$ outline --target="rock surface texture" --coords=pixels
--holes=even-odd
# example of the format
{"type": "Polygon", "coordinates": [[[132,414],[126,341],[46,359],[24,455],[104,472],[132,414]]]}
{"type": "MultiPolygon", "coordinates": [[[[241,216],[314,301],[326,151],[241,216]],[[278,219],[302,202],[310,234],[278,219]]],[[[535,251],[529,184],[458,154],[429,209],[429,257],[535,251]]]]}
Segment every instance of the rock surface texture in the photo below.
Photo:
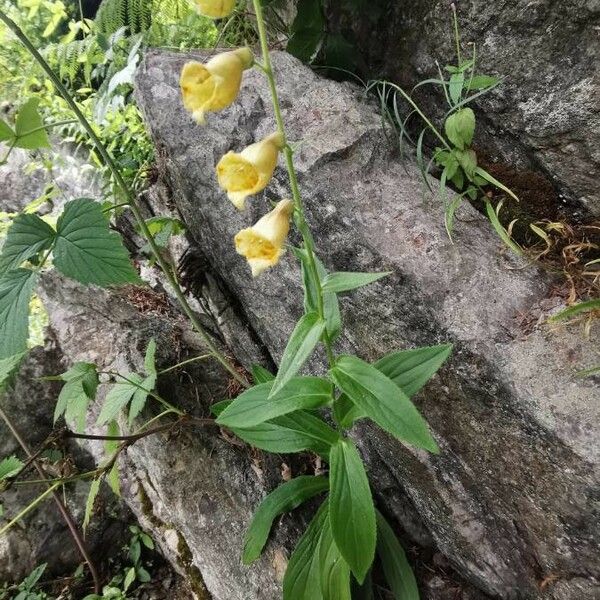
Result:
{"type": "MultiPolygon", "coordinates": [[[[491,93],[475,102],[478,121],[477,147],[489,154],[491,159],[510,166],[515,170],[514,185],[544,186],[532,173],[529,184],[522,182],[529,169],[551,182],[558,193],[558,202],[567,202],[566,216],[582,216],[587,211],[600,217],[600,197],[596,180],[600,161],[600,3],[596,0],[504,0],[497,2],[482,0],[456,1],[464,53],[470,55],[470,43],[476,46],[478,72],[503,77],[503,83],[491,93]]],[[[340,34],[353,45],[360,60],[352,68],[361,70],[361,76],[387,78],[409,90],[420,81],[438,76],[436,61],[441,65],[457,63],[450,4],[447,0],[396,1],[374,0],[368,5],[347,1],[326,2],[328,29],[333,35],[340,34]]],[[[429,113],[446,105],[442,93],[432,93],[416,94],[429,113]]]]}
{"type": "MultiPolygon", "coordinates": [[[[346,330],[337,351],[354,351],[369,361],[395,349],[452,341],[456,345],[451,360],[416,399],[441,447],[439,457],[409,449],[362,421],[353,432],[369,465],[376,498],[385,511],[401,520],[415,509],[437,546],[459,572],[485,594],[504,599],[592,600],[600,595],[600,525],[598,521],[600,390],[597,380],[576,378],[574,372],[598,362],[598,351],[574,328],[549,329],[542,321],[561,301],[551,297],[549,277],[535,268],[517,262],[505,252],[487,222],[467,206],[460,212],[453,246],[444,232],[442,208],[437,198],[426,195],[416,166],[400,163],[388,149],[376,110],[356,87],[321,79],[284,52],[273,55],[290,139],[299,142],[295,156],[301,188],[321,257],[329,270],[392,271],[393,275],[341,300],[346,330]]],[[[234,312],[246,322],[259,346],[276,362],[303,307],[298,265],[289,253],[277,268],[254,280],[233,247],[232,236],[268,210],[268,201],[290,196],[284,169],[277,169],[275,182],[242,213],[237,212],[217,186],[213,166],[227,150],[236,150],[275,130],[266,82],[258,71],[246,72],[239,100],[224,112],[210,116],[205,127],[196,126],[182,107],[176,80],[187,55],[149,52],[137,73],[137,96],[156,146],[161,174],[207,272],[221,282],[234,312]]],[[[273,545],[261,566],[250,570],[240,568],[230,532],[238,537],[263,487],[253,470],[240,470],[245,451],[190,431],[160,460],[161,442],[154,438],[130,450],[133,471],[157,510],[154,517],[183,534],[208,589],[217,600],[278,598],[273,545]]],[[[65,308],[54,300],[49,312],[69,356],[109,362],[132,343],[118,322],[111,326],[116,339],[107,340],[105,323],[82,349],[81,332],[109,309],[78,322],[81,307],[65,308]]],[[[200,402],[218,398],[224,382],[220,374],[198,369],[200,402]]],[[[548,160],[565,143],[559,131],[548,151],[539,151],[536,161],[548,160]]],[[[55,285],[49,295],[60,299],[64,287],[55,285]]],[[[586,128],[574,116],[567,127],[586,128]]],[[[243,356],[232,336],[232,351],[243,356]]],[[[151,332],[158,325],[149,321],[144,329],[151,332]]],[[[125,311],[116,319],[131,320],[125,311]]],[[[483,28],[483,15],[474,21],[483,28]]]]}

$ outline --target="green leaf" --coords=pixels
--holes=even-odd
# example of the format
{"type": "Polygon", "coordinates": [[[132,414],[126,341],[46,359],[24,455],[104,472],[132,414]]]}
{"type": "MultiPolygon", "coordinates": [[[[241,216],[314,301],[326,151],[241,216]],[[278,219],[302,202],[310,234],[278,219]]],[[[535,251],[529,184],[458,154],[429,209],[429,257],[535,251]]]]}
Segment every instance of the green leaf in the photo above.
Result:
{"type": "Polygon", "coordinates": [[[600,310],[600,299],[595,299],[576,304],[563,310],[550,318],[549,321],[554,322],[571,318],[586,312],[597,310],[600,310]]]}
{"type": "Polygon", "coordinates": [[[17,139],[14,144],[17,147],[31,150],[46,147],[50,147],[50,144],[47,133],[43,126],[42,118],[38,110],[39,99],[35,98],[30,98],[20,109],[17,115],[15,126],[15,132],[17,139]]]}
{"type": "Polygon", "coordinates": [[[147,347],[145,355],[144,363],[144,367],[147,375],[157,375],[156,365],[155,361],[156,351],[156,343],[154,339],[151,339],[147,347]]]}
{"type": "Polygon", "coordinates": [[[128,421],[131,426],[134,420],[142,411],[146,403],[149,393],[153,391],[155,387],[157,378],[157,374],[150,374],[141,382],[139,387],[134,392],[129,410],[128,421]]]}
{"type": "MultiPolygon", "coordinates": [[[[310,267],[309,269],[308,258],[305,249],[294,248],[293,251],[296,257],[300,260],[304,290],[304,307],[306,313],[317,311],[317,288],[318,282],[315,282],[310,267]]],[[[333,342],[338,336],[341,330],[341,317],[337,295],[332,292],[323,292],[323,307],[327,333],[330,341],[333,342]]],[[[322,281],[327,277],[327,272],[320,260],[315,255],[315,259],[319,280],[322,281]]]]}
{"type": "Polygon", "coordinates": [[[419,594],[415,578],[412,570],[407,560],[403,549],[399,543],[393,531],[382,515],[377,510],[377,553],[381,562],[385,577],[390,586],[395,600],[419,600],[419,594]]]}
{"type": "Polygon", "coordinates": [[[81,198],[67,203],[57,223],[57,237],[54,249],[54,266],[65,275],[85,284],[93,284],[105,287],[105,286],[129,283],[140,283],[140,278],[130,262],[128,254],[118,234],[111,231],[100,204],[90,199],[81,198]]]}
{"type": "Polygon", "coordinates": [[[11,456],[3,459],[0,463],[0,481],[10,478],[17,474],[23,467],[24,463],[15,456],[11,456]]]}
{"type": "Polygon", "coordinates": [[[135,582],[136,578],[136,572],[135,567],[130,567],[127,572],[123,583],[123,591],[127,591],[131,585],[135,582]]]}
{"type": "Polygon", "coordinates": [[[22,352],[6,358],[0,359],[0,390],[2,390],[8,380],[19,365],[26,354],[26,352],[22,352]]]}
{"type": "Polygon", "coordinates": [[[323,457],[328,458],[330,447],[339,440],[339,434],[325,423],[322,419],[306,411],[297,411],[248,428],[231,428],[232,432],[244,441],[257,448],[274,453],[294,453],[307,450],[311,450],[323,457]]]}
{"type": "Polygon", "coordinates": [[[301,538],[290,558],[283,582],[283,600],[324,600],[321,592],[319,550],[320,540],[328,514],[328,502],[324,502],[319,509],[301,538]]]}
{"type": "Polygon", "coordinates": [[[508,231],[504,227],[500,221],[497,213],[490,201],[485,198],[486,213],[495,231],[505,244],[517,255],[522,255],[523,252],[519,245],[511,238],[508,231]]]}
{"type": "Polygon", "coordinates": [[[350,581],[351,583],[350,569],[349,565],[343,558],[334,540],[331,527],[330,518],[327,518],[324,524],[319,546],[319,560],[321,567],[320,579],[321,583],[321,590],[324,600],[352,600],[351,590],[350,581]]]}
{"type": "Polygon", "coordinates": [[[26,350],[29,330],[29,303],[38,276],[34,271],[23,269],[16,269],[0,275],[0,359],[11,357],[26,350]]]}
{"type": "Polygon", "coordinates": [[[472,141],[475,129],[475,115],[472,109],[467,107],[460,109],[452,114],[446,119],[445,126],[445,131],[448,138],[455,146],[461,150],[470,145],[472,141]]]}
{"type": "Polygon", "coordinates": [[[470,149],[460,150],[454,148],[453,152],[458,162],[462,168],[469,179],[471,180],[474,178],[477,165],[477,156],[474,150],[470,149]]]}
{"type": "Polygon", "coordinates": [[[60,416],[64,414],[66,422],[75,422],[78,431],[83,430],[85,423],[85,417],[89,403],[95,399],[97,389],[99,382],[96,366],[91,363],[78,362],[74,364],[72,368],[60,376],[60,379],[66,382],[60,392],[54,414],[54,422],[56,422],[60,416]]]}
{"type": "Polygon", "coordinates": [[[416,394],[433,376],[447,359],[453,348],[452,344],[442,344],[440,345],[393,352],[379,359],[373,366],[394,382],[409,398],[416,394]]]}
{"type": "MultiPolygon", "coordinates": [[[[121,497],[120,480],[119,465],[119,461],[115,460],[114,464],[106,478],[108,484],[113,492],[117,497],[121,497]]],[[[109,460],[118,449],[120,442],[115,440],[105,440],[104,448],[109,460]]],[[[107,425],[107,436],[115,437],[120,435],[120,429],[117,421],[113,420],[107,425]]]]}
{"type": "Polygon", "coordinates": [[[315,313],[307,313],[298,322],[289,339],[280,362],[279,369],[270,393],[271,398],[281,391],[291,378],[295,375],[310,356],[319,342],[321,336],[325,328],[325,322],[315,313]]]}
{"type": "Polygon", "coordinates": [[[274,519],[283,513],[292,511],[310,498],[327,490],[329,486],[328,480],[323,477],[301,476],[281,485],[267,496],[260,504],[245,535],[242,560],[244,564],[249,564],[259,558],[267,541],[274,519]]]}
{"type": "Polygon", "coordinates": [[[323,280],[322,289],[327,292],[339,293],[349,291],[372,283],[391,274],[393,272],[371,273],[343,272],[336,272],[327,275],[323,280]]]}
{"type": "Polygon", "coordinates": [[[324,24],[324,19],[320,0],[299,0],[297,4],[297,10],[296,17],[291,26],[291,35],[288,41],[286,49],[292,55],[304,62],[309,62],[313,59],[320,47],[323,38],[324,24]]]}
{"type": "Polygon", "coordinates": [[[22,262],[51,247],[56,233],[48,224],[35,214],[20,214],[13,221],[7,233],[5,242],[2,248],[2,254],[0,258],[0,271],[10,270],[19,266],[22,262]]]}
{"type": "Polygon", "coordinates": [[[85,509],[83,524],[83,530],[85,534],[85,530],[86,531],[91,519],[95,502],[96,499],[100,490],[101,481],[100,477],[92,481],[86,502],[85,509]]]}
{"type": "Polygon", "coordinates": [[[429,431],[426,423],[405,393],[391,380],[374,367],[354,356],[341,356],[336,362],[335,366],[330,372],[332,378],[336,384],[359,408],[366,416],[370,418],[386,431],[401,440],[418,447],[424,448],[432,452],[438,452],[438,448],[429,431]]]}
{"type": "Polygon", "coordinates": [[[331,401],[332,389],[331,383],[324,379],[316,377],[298,377],[290,380],[286,387],[273,397],[269,396],[273,382],[261,384],[247,390],[235,399],[218,417],[217,423],[226,427],[246,429],[277,417],[299,410],[312,409],[320,407],[331,401]]]}
{"type": "Polygon", "coordinates": [[[469,91],[474,90],[479,90],[486,89],[495,85],[500,81],[498,77],[483,75],[475,75],[471,80],[467,82],[467,88],[469,91]]]}
{"type": "MultiPolygon", "coordinates": [[[[448,357],[452,349],[451,343],[436,346],[397,351],[385,356],[372,365],[378,370],[388,377],[410,398],[420,390],[438,370],[448,357]]],[[[366,416],[351,400],[346,394],[342,394],[335,402],[336,419],[343,428],[350,428],[355,421],[366,416]]]]}
{"type": "Polygon", "coordinates": [[[253,378],[255,384],[266,383],[275,379],[275,376],[269,371],[260,365],[253,365],[251,369],[253,378]]]}
{"type": "MultiPolygon", "coordinates": [[[[105,402],[99,415],[97,421],[97,425],[104,425],[115,418],[119,413],[129,402],[133,397],[143,386],[144,378],[135,372],[124,375],[124,379],[120,379],[112,387],[106,396],[105,402]]],[[[142,394],[146,393],[142,390],[142,394]]]]}
{"type": "Polygon", "coordinates": [[[484,179],[489,183],[508,194],[510,196],[517,201],[519,201],[519,199],[514,192],[507,187],[499,181],[486,171],[480,167],[475,168],[475,173],[484,179]]]}
{"type": "Polygon", "coordinates": [[[2,119],[0,119],[0,142],[11,140],[16,137],[15,133],[9,125],[2,119]]]}
{"type": "Polygon", "coordinates": [[[464,84],[464,72],[460,71],[462,72],[455,73],[451,75],[449,85],[449,94],[453,104],[457,104],[460,100],[464,84]]]}
{"type": "Polygon", "coordinates": [[[368,480],[361,457],[351,440],[340,440],[330,451],[330,483],[329,512],[333,536],[342,556],[349,565],[358,582],[362,583],[373,561],[376,543],[376,530],[375,511],[368,480]]]}

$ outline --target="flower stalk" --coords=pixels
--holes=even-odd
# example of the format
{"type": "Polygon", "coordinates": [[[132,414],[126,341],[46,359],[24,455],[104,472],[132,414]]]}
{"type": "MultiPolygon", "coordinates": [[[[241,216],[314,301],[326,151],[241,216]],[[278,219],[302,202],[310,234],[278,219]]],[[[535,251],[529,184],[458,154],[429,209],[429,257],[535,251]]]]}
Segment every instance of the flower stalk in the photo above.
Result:
{"type": "MultiPolygon", "coordinates": [[[[292,197],[295,206],[296,224],[301,235],[306,249],[309,268],[316,287],[317,310],[320,318],[325,320],[322,284],[318,272],[315,254],[315,244],[305,214],[304,207],[299,188],[297,175],[293,161],[293,152],[288,142],[284,125],[276,82],[271,60],[263,11],[260,0],[252,0],[257,23],[262,57],[261,68],[267,78],[278,132],[281,137],[286,166],[289,178],[292,197]]],[[[323,340],[329,363],[333,365],[335,361],[331,343],[326,330],[323,334],[323,340]]]]}

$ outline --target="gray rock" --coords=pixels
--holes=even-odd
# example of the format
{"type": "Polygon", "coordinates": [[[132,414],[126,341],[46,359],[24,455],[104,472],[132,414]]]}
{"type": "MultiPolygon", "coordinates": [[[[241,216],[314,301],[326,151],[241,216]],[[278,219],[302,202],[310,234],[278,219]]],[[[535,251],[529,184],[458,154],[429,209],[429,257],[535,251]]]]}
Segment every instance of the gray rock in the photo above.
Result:
{"type": "MultiPolygon", "coordinates": [[[[443,451],[435,457],[398,444],[373,426],[360,422],[354,432],[368,463],[375,492],[388,513],[401,515],[405,509],[391,501],[396,486],[410,498],[438,547],[462,575],[495,598],[580,598],[582,584],[600,594],[597,505],[600,451],[596,432],[600,417],[598,381],[574,377],[575,369],[593,365],[598,351],[575,329],[551,329],[542,323],[558,299],[549,300],[551,277],[505,253],[488,223],[467,205],[460,212],[453,246],[446,237],[439,200],[426,194],[416,166],[399,162],[390,151],[381,132],[377,111],[354,86],[323,80],[285,53],[274,53],[284,115],[291,140],[300,142],[295,156],[302,190],[320,254],[329,270],[391,270],[391,277],[342,299],[342,310],[347,329],[336,350],[354,351],[370,361],[394,349],[452,341],[456,346],[451,360],[416,399],[443,451]],[[540,592],[539,582],[549,581],[540,592]]],[[[137,95],[159,152],[159,167],[192,238],[238,303],[238,308],[273,357],[280,359],[286,339],[301,313],[302,296],[296,261],[288,254],[276,269],[254,280],[231,244],[233,235],[268,210],[267,201],[290,195],[283,168],[265,194],[249,202],[249,211],[238,214],[215,184],[214,165],[228,149],[238,149],[274,129],[267,86],[259,71],[247,72],[238,102],[218,115],[210,115],[207,127],[195,126],[181,105],[176,78],[187,55],[150,52],[137,74],[137,95]]]]}
{"type": "MultiPolygon", "coordinates": [[[[284,518],[284,526],[258,563],[251,568],[240,564],[241,540],[256,507],[265,493],[281,480],[281,457],[261,456],[224,438],[216,427],[180,427],[168,433],[148,437],[131,446],[121,460],[122,495],[144,529],[150,532],[164,554],[189,583],[199,600],[247,600],[251,598],[274,600],[280,597],[280,582],[287,558],[290,541],[297,539],[301,523],[284,518]]],[[[96,363],[104,371],[129,372],[142,369],[145,349],[151,337],[158,342],[158,365],[171,365],[185,358],[207,353],[205,347],[186,327],[186,323],[177,312],[166,308],[164,296],[148,290],[129,288],[116,292],[85,288],[53,274],[44,276],[42,295],[63,352],[73,362],[82,360],[96,363]]],[[[227,397],[231,382],[215,361],[190,365],[174,376],[160,379],[159,391],[169,401],[200,417],[208,417],[210,404],[227,397]]],[[[98,402],[92,406],[86,432],[102,434],[105,430],[94,425],[107,389],[101,388],[98,402]]],[[[105,457],[102,442],[88,442],[85,447],[100,461],[105,457]]],[[[148,407],[147,416],[159,413],[160,406],[148,407]]]]}
{"type": "MultiPolygon", "coordinates": [[[[543,185],[530,170],[550,181],[559,194],[559,204],[567,201],[566,215],[581,217],[588,211],[597,217],[600,213],[600,198],[596,178],[600,163],[599,145],[600,139],[600,5],[597,1],[507,0],[492,2],[485,0],[459,0],[457,6],[464,53],[470,54],[469,43],[476,46],[478,72],[503,77],[504,81],[498,88],[475,103],[479,126],[475,144],[493,161],[513,167],[516,176],[528,175],[533,189],[543,185]]],[[[352,45],[358,57],[354,66],[363,77],[385,77],[410,91],[419,81],[438,77],[436,61],[443,65],[457,63],[450,2],[437,0],[408,1],[374,0],[356,11],[354,2],[327,2],[327,28],[333,35],[341,33],[352,45]]],[[[447,105],[440,90],[431,87],[416,96],[429,113],[441,116],[447,105]]],[[[554,202],[551,192],[546,200],[549,205],[554,202]]]]}

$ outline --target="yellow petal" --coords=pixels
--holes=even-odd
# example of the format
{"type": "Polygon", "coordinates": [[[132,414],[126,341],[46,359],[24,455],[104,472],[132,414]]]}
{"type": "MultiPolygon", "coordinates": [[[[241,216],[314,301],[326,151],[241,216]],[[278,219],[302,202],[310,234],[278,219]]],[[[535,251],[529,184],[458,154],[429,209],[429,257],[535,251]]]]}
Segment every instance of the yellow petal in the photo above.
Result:
{"type": "Polygon", "coordinates": [[[233,12],[234,7],[235,9],[236,0],[193,0],[199,13],[203,15],[214,19],[218,19],[226,17],[233,12]]]}
{"type": "Polygon", "coordinates": [[[284,250],[283,246],[289,231],[289,221],[294,208],[294,203],[289,200],[281,200],[273,210],[261,218],[254,226],[241,230],[235,237],[235,243],[237,252],[246,258],[252,271],[253,276],[257,276],[266,269],[277,264],[284,250]]]}
{"type": "Polygon", "coordinates": [[[228,193],[228,197],[238,209],[243,209],[246,197],[257,193],[265,189],[269,182],[277,165],[279,151],[283,145],[282,137],[278,134],[273,134],[260,141],[249,146],[240,153],[229,152],[222,157],[216,168],[217,176],[220,187],[228,193]]]}
{"type": "Polygon", "coordinates": [[[234,102],[238,95],[241,84],[243,70],[250,67],[253,61],[253,55],[247,47],[232,51],[222,53],[212,58],[205,64],[195,61],[188,62],[183,67],[180,78],[180,85],[184,106],[200,124],[204,121],[204,113],[221,110],[234,102]]]}

